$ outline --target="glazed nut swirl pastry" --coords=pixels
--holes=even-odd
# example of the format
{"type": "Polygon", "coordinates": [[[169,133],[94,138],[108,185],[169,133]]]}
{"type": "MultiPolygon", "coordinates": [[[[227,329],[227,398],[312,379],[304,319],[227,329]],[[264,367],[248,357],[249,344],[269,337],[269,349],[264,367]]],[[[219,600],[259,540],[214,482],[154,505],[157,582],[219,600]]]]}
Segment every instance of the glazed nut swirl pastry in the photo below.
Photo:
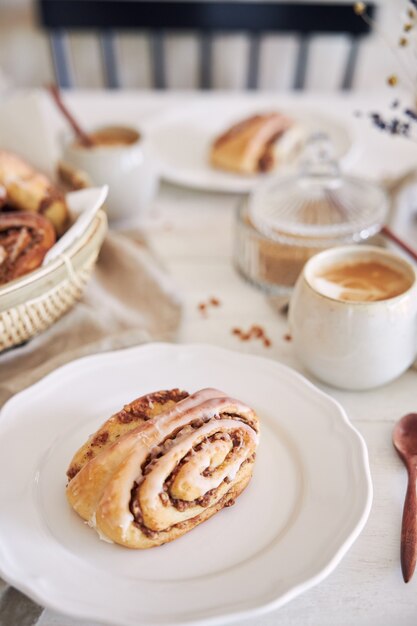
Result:
{"type": "Polygon", "coordinates": [[[67,206],[63,195],[43,173],[37,171],[17,155],[7,151],[0,150],[0,184],[5,194],[5,199],[8,205],[15,210],[36,213],[43,215],[51,221],[58,235],[62,235],[68,224],[69,215],[67,206]]]}
{"type": "Polygon", "coordinates": [[[46,254],[55,242],[55,231],[50,221],[41,215],[19,212],[12,212],[8,213],[0,213],[0,285],[20,277],[32,271],[40,266],[46,254]]]}
{"type": "Polygon", "coordinates": [[[100,537],[128,547],[142,549],[160,545],[178,538],[223,508],[231,505],[247,485],[251,477],[259,435],[259,421],[254,411],[244,404],[215,389],[204,389],[192,395],[176,389],[149,394],[136,400],[111,417],[76,453],[68,470],[67,498],[74,510],[98,532],[100,537]]]}
{"type": "Polygon", "coordinates": [[[302,128],[293,120],[281,113],[272,112],[263,114],[254,115],[234,125],[216,139],[211,147],[210,158],[212,166],[216,168],[241,174],[253,174],[269,171],[281,162],[285,161],[292,157],[302,144],[303,136],[302,128]]]}

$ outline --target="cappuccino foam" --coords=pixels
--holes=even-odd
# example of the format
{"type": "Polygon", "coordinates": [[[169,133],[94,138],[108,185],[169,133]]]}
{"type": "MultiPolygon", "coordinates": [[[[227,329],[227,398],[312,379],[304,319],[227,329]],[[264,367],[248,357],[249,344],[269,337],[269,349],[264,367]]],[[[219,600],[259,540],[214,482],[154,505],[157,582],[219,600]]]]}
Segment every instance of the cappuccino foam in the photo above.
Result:
{"type": "Polygon", "coordinates": [[[412,279],[404,272],[379,260],[360,260],[335,263],[317,272],[314,277],[314,287],[322,294],[334,299],[350,302],[368,302],[386,300],[397,296],[408,290],[412,284],[412,279]]]}

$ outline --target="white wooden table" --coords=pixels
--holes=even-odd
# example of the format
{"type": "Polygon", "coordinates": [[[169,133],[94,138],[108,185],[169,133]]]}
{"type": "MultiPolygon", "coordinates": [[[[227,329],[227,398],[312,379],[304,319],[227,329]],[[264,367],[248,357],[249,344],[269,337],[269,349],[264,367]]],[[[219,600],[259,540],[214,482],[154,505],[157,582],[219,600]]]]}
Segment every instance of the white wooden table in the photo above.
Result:
{"type": "MultiPolygon", "coordinates": [[[[248,626],[296,625],[326,626],[413,625],[417,624],[417,576],[406,586],[402,581],[399,563],[399,542],[402,507],[406,484],[405,472],[391,445],[391,432],[396,419],[408,412],[417,410],[417,372],[410,371],[383,389],[360,393],[342,392],[319,385],[340,402],[367,442],[374,485],[374,503],[366,528],[336,570],[321,584],[275,612],[247,622],[248,626]]],[[[286,319],[275,312],[263,295],[244,283],[232,267],[231,258],[234,209],[238,201],[235,196],[198,192],[163,184],[157,199],[153,223],[149,227],[150,241],[167,266],[184,298],[184,318],[179,338],[183,342],[205,342],[247,352],[261,354],[303,371],[293,354],[292,344],[284,339],[287,329],[286,319]],[[255,323],[263,325],[274,343],[269,349],[255,342],[242,343],[230,333],[233,326],[247,327],[255,323]],[[211,309],[205,318],[198,309],[198,304],[211,296],[218,297],[221,307],[211,309]]],[[[358,149],[350,167],[351,171],[375,178],[385,175],[395,175],[417,163],[417,146],[400,139],[390,138],[373,129],[367,121],[353,117],[353,110],[378,110],[387,100],[387,96],[364,97],[326,94],[306,97],[306,106],[320,108],[321,112],[344,115],[353,121],[358,135],[358,149]]],[[[158,112],[179,104],[188,98],[210,97],[215,98],[228,97],[223,95],[191,94],[87,93],[70,94],[68,100],[74,110],[87,125],[113,121],[141,124],[158,112]]],[[[80,623],[46,610],[38,621],[38,626],[71,626],[80,623]]],[[[417,224],[403,220],[399,228],[417,244],[417,224]]],[[[290,108],[295,96],[277,94],[277,103],[290,108]]],[[[229,97],[250,97],[235,95],[229,97]]]]}

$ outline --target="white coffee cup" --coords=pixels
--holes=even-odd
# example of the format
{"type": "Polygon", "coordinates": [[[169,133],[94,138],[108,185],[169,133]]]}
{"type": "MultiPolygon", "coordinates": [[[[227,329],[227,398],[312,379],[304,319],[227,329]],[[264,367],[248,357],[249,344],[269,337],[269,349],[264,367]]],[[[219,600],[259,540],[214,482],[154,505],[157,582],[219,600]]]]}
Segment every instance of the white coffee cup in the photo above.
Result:
{"type": "Polygon", "coordinates": [[[329,249],[314,256],[306,264],[297,282],[290,302],[289,321],[295,352],[307,369],[319,379],[336,387],[354,390],[368,389],[382,385],[401,375],[413,363],[417,353],[417,275],[413,265],[395,253],[377,247],[356,245],[329,249]],[[410,287],[399,295],[384,300],[370,301],[348,301],[325,295],[320,291],[317,275],[327,268],[343,262],[376,260],[402,272],[410,280],[410,287]]]}
{"type": "Polygon", "coordinates": [[[158,187],[158,178],[156,166],[148,145],[137,130],[129,127],[115,126],[107,126],[90,132],[109,131],[115,133],[120,132],[126,139],[126,143],[107,145],[98,144],[91,147],[86,147],[74,141],[73,137],[64,137],[64,144],[63,161],[87,174],[94,185],[109,185],[109,193],[106,205],[108,215],[110,222],[120,222],[130,220],[140,221],[147,216],[158,187]]]}

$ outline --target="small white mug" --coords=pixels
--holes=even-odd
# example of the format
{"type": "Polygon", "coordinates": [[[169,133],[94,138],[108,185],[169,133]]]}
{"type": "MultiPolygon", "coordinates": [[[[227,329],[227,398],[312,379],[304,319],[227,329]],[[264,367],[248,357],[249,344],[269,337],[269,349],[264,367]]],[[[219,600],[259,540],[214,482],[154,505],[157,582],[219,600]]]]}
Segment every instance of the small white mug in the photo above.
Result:
{"type": "Polygon", "coordinates": [[[336,387],[354,390],[368,389],[382,385],[398,377],[413,363],[417,353],[417,276],[413,265],[395,253],[377,247],[357,245],[329,249],[314,256],[306,264],[297,282],[290,302],[289,321],[295,351],[299,359],[311,373],[324,382],[336,387]],[[346,261],[351,262],[361,260],[378,260],[404,273],[410,280],[410,287],[400,295],[384,300],[360,302],[337,299],[320,293],[314,279],[318,272],[326,267],[346,261]]]}
{"type": "Polygon", "coordinates": [[[87,174],[95,185],[109,185],[109,194],[106,203],[108,217],[111,222],[118,222],[130,220],[141,221],[147,215],[157,191],[158,183],[157,170],[148,145],[137,130],[129,127],[115,126],[107,126],[92,131],[92,133],[106,131],[115,133],[119,132],[127,138],[126,144],[83,146],[68,137],[64,138],[63,161],[87,174]]]}

